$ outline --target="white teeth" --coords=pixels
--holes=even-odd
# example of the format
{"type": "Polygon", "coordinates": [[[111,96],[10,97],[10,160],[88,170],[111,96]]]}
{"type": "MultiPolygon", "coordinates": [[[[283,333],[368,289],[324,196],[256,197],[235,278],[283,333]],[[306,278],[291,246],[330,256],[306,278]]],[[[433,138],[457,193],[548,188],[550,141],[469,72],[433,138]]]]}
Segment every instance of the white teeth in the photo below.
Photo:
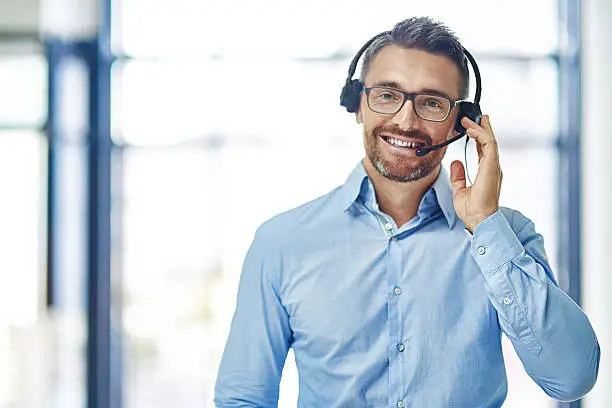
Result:
{"type": "Polygon", "coordinates": [[[396,139],[390,138],[387,139],[387,140],[390,144],[402,147],[415,148],[416,148],[417,144],[416,142],[410,142],[396,139]]]}

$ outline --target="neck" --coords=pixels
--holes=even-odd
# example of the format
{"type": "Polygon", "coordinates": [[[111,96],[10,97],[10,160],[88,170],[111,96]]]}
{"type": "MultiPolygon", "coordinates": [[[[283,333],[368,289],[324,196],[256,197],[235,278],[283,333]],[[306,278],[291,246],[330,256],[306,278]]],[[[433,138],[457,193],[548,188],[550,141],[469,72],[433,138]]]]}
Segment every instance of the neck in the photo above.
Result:
{"type": "Polygon", "coordinates": [[[433,184],[438,176],[441,166],[439,166],[427,176],[415,181],[407,182],[400,182],[388,179],[380,174],[374,167],[367,157],[364,160],[364,167],[367,174],[373,185],[380,210],[393,218],[397,226],[400,227],[408,222],[417,215],[418,208],[423,196],[433,184]]]}

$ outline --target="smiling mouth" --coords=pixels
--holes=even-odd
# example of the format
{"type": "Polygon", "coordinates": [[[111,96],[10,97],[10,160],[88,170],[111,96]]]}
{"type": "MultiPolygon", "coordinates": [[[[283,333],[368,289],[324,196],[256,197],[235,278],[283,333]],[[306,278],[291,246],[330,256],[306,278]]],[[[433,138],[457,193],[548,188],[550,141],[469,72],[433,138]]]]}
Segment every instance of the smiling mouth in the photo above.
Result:
{"type": "Polygon", "coordinates": [[[394,147],[414,150],[420,148],[424,147],[427,145],[424,143],[411,141],[407,141],[387,136],[380,136],[384,141],[394,147]]]}

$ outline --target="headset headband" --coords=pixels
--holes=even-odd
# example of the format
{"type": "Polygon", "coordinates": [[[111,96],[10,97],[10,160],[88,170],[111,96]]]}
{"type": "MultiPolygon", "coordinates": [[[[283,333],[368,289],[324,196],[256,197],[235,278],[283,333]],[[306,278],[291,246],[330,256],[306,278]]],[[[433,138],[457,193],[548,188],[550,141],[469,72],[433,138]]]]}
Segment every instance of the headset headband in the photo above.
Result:
{"type": "MultiPolygon", "coordinates": [[[[391,34],[391,31],[386,31],[378,34],[369,40],[362,46],[353,59],[349,67],[346,83],[350,83],[355,72],[359,60],[362,55],[374,41],[381,37],[386,35],[391,34]]],[[[473,69],[476,82],[476,88],[474,100],[474,105],[479,105],[482,90],[481,87],[481,78],[479,69],[477,64],[474,58],[471,54],[465,47],[461,46],[463,52],[473,69]]]]}

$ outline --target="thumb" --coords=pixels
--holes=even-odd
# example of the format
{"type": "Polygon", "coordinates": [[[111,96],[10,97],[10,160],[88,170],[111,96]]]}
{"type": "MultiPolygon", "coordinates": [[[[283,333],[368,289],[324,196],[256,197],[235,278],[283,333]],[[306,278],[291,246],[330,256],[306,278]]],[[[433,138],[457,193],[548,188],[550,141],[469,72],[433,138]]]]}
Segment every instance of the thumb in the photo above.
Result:
{"type": "Polygon", "coordinates": [[[452,186],[453,192],[453,197],[460,191],[466,187],[466,180],[464,167],[462,161],[454,160],[451,165],[451,171],[450,178],[452,186]]]}

